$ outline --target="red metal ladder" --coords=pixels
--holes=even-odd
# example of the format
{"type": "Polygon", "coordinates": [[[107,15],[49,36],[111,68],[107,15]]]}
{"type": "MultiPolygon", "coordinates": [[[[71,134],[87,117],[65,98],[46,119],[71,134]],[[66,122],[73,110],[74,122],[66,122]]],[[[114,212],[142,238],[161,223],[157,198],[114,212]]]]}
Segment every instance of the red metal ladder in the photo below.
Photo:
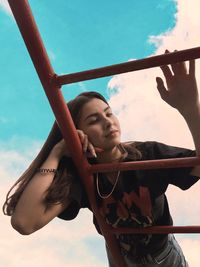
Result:
{"type": "Polygon", "coordinates": [[[54,72],[32,13],[29,4],[27,0],[8,0],[10,6],[32,60],[41,82],[64,138],[69,147],[73,159],[83,181],[92,210],[95,216],[113,256],[116,267],[124,267],[126,266],[115,238],[115,233],[200,233],[200,226],[160,226],[148,227],[143,229],[131,228],[133,229],[115,228],[108,225],[100,215],[97,206],[96,202],[93,178],[93,173],[99,171],[104,172],[114,170],[122,170],[149,169],[175,167],[183,167],[200,165],[200,157],[159,160],[155,160],[135,162],[130,162],[107,164],[102,164],[90,165],[83,155],[81,145],[73,122],[61,91],[62,85],[92,79],[133,71],[184,61],[197,58],[200,58],[200,47],[180,51],[133,61],[81,72],[64,75],[58,75],[54,72]]]}

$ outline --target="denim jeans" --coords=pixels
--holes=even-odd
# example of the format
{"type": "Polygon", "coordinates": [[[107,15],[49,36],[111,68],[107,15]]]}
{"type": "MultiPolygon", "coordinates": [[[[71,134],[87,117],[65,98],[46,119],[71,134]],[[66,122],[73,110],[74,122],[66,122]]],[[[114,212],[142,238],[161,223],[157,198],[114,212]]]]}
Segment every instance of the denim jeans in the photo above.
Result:
{"type": "MultiPolygon", "coordinates": [[[[152,255],[148,254],[139,261],[135,262],[132,261],[125,256],[124,257],[125,262],[127,266],[128,267],[189,267],[186,261],[182,251],[179,245],[174,236],[175,235],[169,234],[168,237],[168,243],[164,250],[154,258],[152,255]]],[[[107,253],[108,257],[109,267],[117,267],[117,266],[113,264],[113,262],[112,257],[107,247],[107,253]]]]}

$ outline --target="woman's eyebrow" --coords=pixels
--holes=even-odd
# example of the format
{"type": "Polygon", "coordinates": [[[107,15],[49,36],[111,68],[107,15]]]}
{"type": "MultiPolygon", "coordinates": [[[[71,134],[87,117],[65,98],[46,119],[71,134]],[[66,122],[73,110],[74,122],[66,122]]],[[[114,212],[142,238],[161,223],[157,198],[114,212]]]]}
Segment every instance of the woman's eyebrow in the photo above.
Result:
{"type": "MultiPolygon", "coordinates": [[[[96,113],[89,114],[84,120],[85,121],[89,118],[94,116],[98,116],[98,112],[94,112],[96,113]]],[[[107,106],[103,111],[105,112],[110,109],[110,106],[107,106]]]]}

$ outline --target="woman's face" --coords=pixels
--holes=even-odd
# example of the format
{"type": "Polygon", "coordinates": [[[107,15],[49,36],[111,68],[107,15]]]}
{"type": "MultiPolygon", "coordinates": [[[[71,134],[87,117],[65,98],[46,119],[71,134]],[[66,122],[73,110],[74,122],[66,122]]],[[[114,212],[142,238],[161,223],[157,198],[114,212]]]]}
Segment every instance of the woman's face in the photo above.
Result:
{"type": "Polygon", "coordinates": [[[119,122],[116,116],[112,112],[111,108],[103,101],[97,98],[96,97],[83,106],[78,127],[87,135],[90,142],[96,147],[101,148],[105,150],[109,150],[113,148],[120,143],[120,139],[121,133],[119,122]]]}

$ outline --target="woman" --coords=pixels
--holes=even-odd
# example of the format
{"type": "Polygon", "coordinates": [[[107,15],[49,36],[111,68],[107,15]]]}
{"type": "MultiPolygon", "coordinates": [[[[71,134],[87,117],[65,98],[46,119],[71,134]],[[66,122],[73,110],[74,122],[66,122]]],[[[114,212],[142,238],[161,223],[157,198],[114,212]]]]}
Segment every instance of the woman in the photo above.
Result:
{"type": "MultiPolygon", "coordinates": [[[[193,137],[196,151],[169,146],[155,142],[134,142],[120,143],[120,126],[118,121],[104,97],[97,93],[91,92],[81,94],[67,104],[69,108],[81,142],[84,152],[91,163],[101,163],[106,162],[144,160],[166,158],[194,156],[200,154],[200,114],[198,92],[195,77],[195,61],[189,61],[189,74],[184,63],[178,63],[171,66],[172,70],[167,66],[161,67],[166,80],[167,90],[162,79],[157,77],[157,87],[163,100],[179,111],[187,123],[193,137]]],[[[18,188],[12,196],[8,196],[4,206],[4,213],[11,216],[11,225],[22,234],[30,234],[40,229],[56,216],[66,220],[75,218],[81,207],[89,207],[87,197],[84,191],[69,152],[58,127],[55,123],[43,148],[28,169],[17,182],[18,188]]],[[[191,168],[156,170],[144,170],[108,173],[95,175],[96,194],[100,212],[110,225],[124,227],[144,227],[154,225],[172,225],[172,222],[165,193],[168,185],[173,184],[185,190],[198,181],[200,174],[200,167],[191,167],[191,168]]],[[[159,266],[164,267],[183,267],[188,266],[182,252],[173,235],[150,235],[118,234],[117,238],[123,256],[128,267],[140,266],[147,267],[159,266]]],[[[109,248],[107,247],[108,258],[110,267],[115,267],[109,248]]],[[[101,233],[97,223],[94,217],[94,223],[98,232],[101,233]]]]}

